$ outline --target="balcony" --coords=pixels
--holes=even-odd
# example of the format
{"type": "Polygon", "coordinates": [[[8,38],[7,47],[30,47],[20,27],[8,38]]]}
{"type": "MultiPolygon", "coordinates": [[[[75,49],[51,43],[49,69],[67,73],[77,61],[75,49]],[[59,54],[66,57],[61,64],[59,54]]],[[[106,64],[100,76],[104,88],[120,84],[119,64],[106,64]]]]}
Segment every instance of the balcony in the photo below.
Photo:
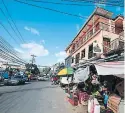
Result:
{"type": "Polygon", "coordinates": [[[82,38],[80,38],[80,40],[75,43],[74,44],[74,48],[73,46],[72,53],[73,53],[78,50],[81,46],[85,45],[91,38],[101,30],[107,31],[112,33],[117,34],[115,31],[116,31],[116,29],[118,30],[119,28],[116,28],[113,26],[108,25],[110,24],[106,24],[104,23],[100,22],[98,23],[94,26],[90,28],[82,38]]]}
{"type": "Polygon", "coordinates": [[[118,38],[114,40],[113,40],[110,45],[111,45],[111,50],[124,49],[124,40],[120,39],[122,38],[118,38]]]}

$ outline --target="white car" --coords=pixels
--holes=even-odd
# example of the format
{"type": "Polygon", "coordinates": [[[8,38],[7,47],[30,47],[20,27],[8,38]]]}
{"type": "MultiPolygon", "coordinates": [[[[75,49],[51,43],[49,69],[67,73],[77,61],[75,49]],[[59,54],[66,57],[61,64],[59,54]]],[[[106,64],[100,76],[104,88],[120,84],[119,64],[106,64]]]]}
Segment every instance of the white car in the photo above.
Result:
{"type": "Polygon", "coordinates": [[[49,80],[49,78],[45,76],[42,78],[44,78],[44,82],[45,81],[49,80]]]}
{"type": "Polygon", "coordinates": [[[41,81],[45,80],[44,79],[44,77],[40,76],[38,76],[38,80],[41,81]]]}
{"type": "Polygon", "coordinates": [[[38,80],[41,81],[47,81],[48,79],[48,77],[44,76],[38,76],[38,80]]]}

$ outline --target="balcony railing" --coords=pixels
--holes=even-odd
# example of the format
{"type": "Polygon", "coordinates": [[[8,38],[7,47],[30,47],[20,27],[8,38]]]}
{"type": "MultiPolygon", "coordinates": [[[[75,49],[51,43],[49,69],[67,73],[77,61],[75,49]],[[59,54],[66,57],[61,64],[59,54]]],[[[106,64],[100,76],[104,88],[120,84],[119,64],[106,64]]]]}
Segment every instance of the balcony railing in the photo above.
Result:
{"type": "Polygon", "coordinates": [[[119,38],[118,38],[114,40],[110,43],[111,47],[111,50],[122,49],[124,49],[124,40],[122,40],[119,38]]]}
{"type": "MultiPolygon", "coordinates": [[[[87,43],[87,41],[91,39],[93,35],[94,35],[100,30],[102,30],[110,32],[115,33],[115,27],[113,26],[108,25],[110,24],[106,24],[104,23],[100,22],[98,23],[93,27],[86,32],[86,34],[81,38],[83,39],[80,39],[76,44],[75,42],[75,47],[72,51],[72,54],[74,52],[79,48],[86,43],[87,43]]],[[[117,29],[118,29],[118,28],[117,27],[117,29]]]]}

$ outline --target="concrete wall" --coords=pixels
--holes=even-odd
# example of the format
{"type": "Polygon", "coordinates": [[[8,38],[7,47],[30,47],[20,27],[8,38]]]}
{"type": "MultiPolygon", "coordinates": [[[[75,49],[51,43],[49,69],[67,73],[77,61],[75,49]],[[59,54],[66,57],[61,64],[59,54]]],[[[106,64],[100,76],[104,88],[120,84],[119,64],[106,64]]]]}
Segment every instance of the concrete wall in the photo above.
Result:
{"type": "MultiPolygon", "coordinates": [[[[110,38],[111,41],[119,37],[119,35],[106,31],[100,30],[97,34],[92,37],[91,40],[90,40],[83,46],[74,53],[73,52],[72,57],[74,57],[75,59],[76,55],[76,54],[80,53],[80,59],[81,57],[81,51],[85,49],[85,58],[82,58],[86,60],[88,59],[88,55],[89,45],[91,45],[94,41],[98,41],[97,42],[99,46],[102,50],[103,53],[103,37],[108,38],[110,38]]],[[[75,65],[75,60],[74,63],[71,64],[71,66],[75,65]]]]}
{"type": "Polygon", "coordinates": [[[71,55],[70,57],[66,58],[65,61],[65,66],[68,67],[66,68],[71,67],[72,59],[71,55]]]}
{"type": "MultiPolygon", "coordinates": [[[[72,57],[74,57],[75,59],[76,55],[76,54],[80,53],[80,59],[81,57],[81,51],[85,49],[85,58],[82,58],[86,60],[88,59],[88,53],[89,45],[90,45],[96,40],[100,47],[103,41],[102,35],[102,31],[99,31],[97,35],[96,33],[96,35],[92,37],[92,39],[87,42],[87,43],[74,53],[73,53],[72,57]]],[[[74,65],[76,63],[74,62],[72,65],[74,65]]]]}

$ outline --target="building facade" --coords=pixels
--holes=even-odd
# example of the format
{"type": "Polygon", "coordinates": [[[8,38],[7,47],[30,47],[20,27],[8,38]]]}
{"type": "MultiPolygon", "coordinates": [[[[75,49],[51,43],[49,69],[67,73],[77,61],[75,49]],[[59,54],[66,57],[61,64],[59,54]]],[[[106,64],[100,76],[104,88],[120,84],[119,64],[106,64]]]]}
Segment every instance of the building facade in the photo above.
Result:
{"type": "Polygon", "coordinates": [[[84,61],[92,58],[96,56],[101,56],[102,54],[107,52],[111,50],[111,42],[116,39],[118,39],[123,31],[123,22],[124,18],[121,16],[120,15],[114,18],[112,18],[113,13],[101,8],[96,8],[95,10],[84,25],[77,35],[73,40],[70,45],[66,48],[66,52],[68,56],[65,61],[65,64],[68,66],[74,66],[74,65],[84,61]],[[93,46],[96,44],[96,47],[93,46]]]}

